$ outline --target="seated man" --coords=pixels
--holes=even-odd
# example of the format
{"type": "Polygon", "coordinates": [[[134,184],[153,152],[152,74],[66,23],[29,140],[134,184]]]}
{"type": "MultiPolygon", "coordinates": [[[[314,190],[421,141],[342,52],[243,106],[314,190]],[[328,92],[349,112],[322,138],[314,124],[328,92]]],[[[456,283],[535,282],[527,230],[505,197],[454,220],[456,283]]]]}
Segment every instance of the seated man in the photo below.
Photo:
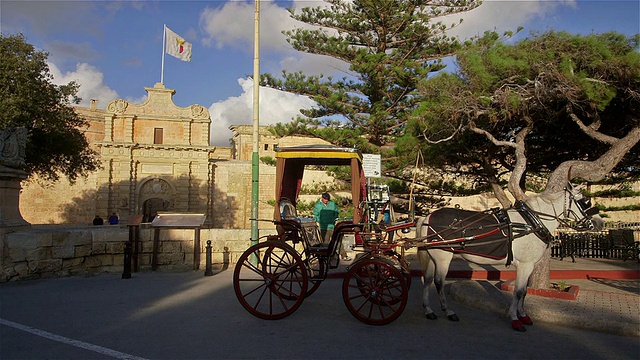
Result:
{"type": "MultiPolygon", "coordinates": [[[[322,238],[325,243],[329,243],[333,234],[334,224],[339,214],[339,210],[335,202],[331,200],[330,195],[326,192],[322,194],[321,198],[314,206],[314,210],[313,212],[316,222],[318,222],[322,238]]],[[[340,248],[340,255],[342,259],[347,261],[351,260],[342,246],[340,248]]]]}

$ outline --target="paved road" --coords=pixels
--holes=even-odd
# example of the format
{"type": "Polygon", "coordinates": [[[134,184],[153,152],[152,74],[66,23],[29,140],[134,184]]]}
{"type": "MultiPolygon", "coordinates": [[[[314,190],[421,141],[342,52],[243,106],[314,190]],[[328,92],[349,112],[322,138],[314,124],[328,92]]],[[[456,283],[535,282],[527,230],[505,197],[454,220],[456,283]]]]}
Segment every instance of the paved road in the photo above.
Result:
{"type": "Polygon", "coordinates": [[[401,317],[389,325],[376,327],[363,324],[352,317],[344,305],[340,293],[342,279],[329,279],[292,315],[279,321],[266,321],[254,317],[244,310],[236,300],[231,283],[232,271],[226,271],[211,277],[204,277],[202,272],[170,273],[134,273],[132,279],[122,280],[119,275],[108,274],[91,277],[75,277],[0,284],[0,359],[7,359],[248,359],[267,358],[290,359],[374,359],[383,358],[408,359],[640,359],[640,342],[638,338],[599,333],[538,322],[523,334],[511,330],[508,319],[496,313],[481,311],[450,301],[462,320],[457,324],[442,318],[435,321],[424,319],[421,308],[419,278],[414,278],[407,307],[401,317]]]}

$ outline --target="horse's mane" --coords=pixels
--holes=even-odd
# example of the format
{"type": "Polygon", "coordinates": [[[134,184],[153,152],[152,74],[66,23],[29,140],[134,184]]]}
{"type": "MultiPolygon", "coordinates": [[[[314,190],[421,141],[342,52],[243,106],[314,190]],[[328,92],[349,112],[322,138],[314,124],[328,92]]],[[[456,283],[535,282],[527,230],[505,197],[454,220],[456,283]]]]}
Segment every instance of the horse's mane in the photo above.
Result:
{"type": "Polygon", "coordinates": [[[523,200],[528,206],[533,206],[536,204],[540,204],[540,201],[549,205],[553,206],[553,204],[557,202],[559,198],[563,196],[563,191],[562,191],[552,193],[546,192],[537,193],[529,196],[523,200]]]}

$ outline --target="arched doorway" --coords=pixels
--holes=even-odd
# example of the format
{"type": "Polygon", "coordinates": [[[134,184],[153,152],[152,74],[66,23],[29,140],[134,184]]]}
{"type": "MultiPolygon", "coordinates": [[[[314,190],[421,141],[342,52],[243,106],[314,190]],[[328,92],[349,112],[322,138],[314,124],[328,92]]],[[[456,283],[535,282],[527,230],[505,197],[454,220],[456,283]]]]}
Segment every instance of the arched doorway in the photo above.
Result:
{"type": "Polygon", "coordinates": [[[152,178],[142,183],[140,188],[138,204],[140,204],[144,222],[150,222],[158,212],[173,210],[173,202],[175,197],[175,193],[174,189],[168,181],[158,178],[152,178]]]}
{"type": "Polygon", "coordinates": [[[143,206],[143,222],[151,222],[158,212],[167,211],[169,207],[169,202],[162,198],[151,198],[144,201],[143,206]]]}

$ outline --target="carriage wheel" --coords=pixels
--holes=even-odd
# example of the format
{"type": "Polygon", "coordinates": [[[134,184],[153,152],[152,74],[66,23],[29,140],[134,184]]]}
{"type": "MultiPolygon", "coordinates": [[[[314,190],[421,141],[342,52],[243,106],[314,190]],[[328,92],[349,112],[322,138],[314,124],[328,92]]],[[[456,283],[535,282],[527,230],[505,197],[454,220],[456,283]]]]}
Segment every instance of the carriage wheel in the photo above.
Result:
{"type": "MultiPolygon", "coordinates": [[[[362,294],[367,296],[369,290],[364,280],[368,278],[371,271],[378,272],[382,275],[391,279],[398,274],[389,272],[389,267],[398,268],[397,264],[390,260],[377,258],[376,261],[383,262],[389,266],[379,266],[377,263],[369,267],[358,267],[358,276],[355,280],[362,294]]],[[[377,304],[381,301],[385,301],[392,305],[396,304],[403,299],[400,297],[394,297],[384,298],[373,297],[368,300],[374,302],[377,304]]],[[[407,288],[407,292],[410,288],[411,280],[411,273],[402,268],[401,272],[407,288]]]]}
{"type": "Polygon", "coordinates": [[[348,272],[345,277],[342,290],[345,304],[352,315],[362,322],[373,325],[385,325],[397,319],[401,314],[406,306],[408,289],[404,274],[394,266],[392,262],[381,259],[368,259],[354,265],[348,272]]]}
{"type": "MultiPolygon", "coordinates": [[[[404,276],[405,281],[407,285],[407,287],[408,291],[411,287],[411,280],[412,282],[411,272],[407,264],[405,268],[405,266],[402,267],[402,272],[404,276]]],[[[393,252],[392,256],[395,258],[398,263],[398,264],[402,264],[402,257],[397,252],[393,252]]]]}
{"type": "Polygon", "coordinates": [[[303,261],[308,271],[308,285],[305,296],[307,297],[314,293],[318,288],[322,282],[326,277],[325,261],[324,261],[317,256],[307,256],[303,261]]]}
{"type": "Polygon", "coordinates": [[[291,246],[293,247],[303,260],[303,262],[308,271],[307,277],[308,281],[308,285],[305,296],[306,298],[315,292],[326,277],[326,273],[325,264],[327,263],[315,255],[309,255],[309,251],[306,250],[302,240],[297,242],[290,242],[291,246]]]}
{"type": "Polygon", "coordinates": [[[242,306],[252,314],[260,318],[271,320],[284,318],[296,311],[304,299],[307,287],[307,271],[301,258],[289,245],[279,242],[269,241],[252,246],[242,254],[235,267],[233,280],[235,293],[242,306]]]}

